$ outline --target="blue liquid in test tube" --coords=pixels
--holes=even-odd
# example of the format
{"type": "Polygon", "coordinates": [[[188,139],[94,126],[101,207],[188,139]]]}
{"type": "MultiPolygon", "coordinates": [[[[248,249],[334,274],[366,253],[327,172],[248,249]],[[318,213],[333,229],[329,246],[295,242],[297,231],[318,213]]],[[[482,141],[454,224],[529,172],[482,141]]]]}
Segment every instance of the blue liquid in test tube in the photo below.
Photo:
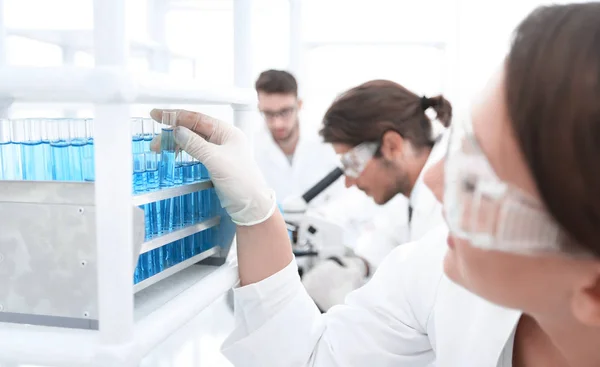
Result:
{"type": "Polygon", "coordinates": [[[27,119],[23,120],[12,120],[12,127],[13,143],[20,143],[22,162],[22,178],[25,180],[37,180],[39,181],[48,179],[46,175],[44,148],[42,141],[42,125],[43,121],[39,119],[27,119]]]}
{"type": "Polygon", "coordinates": [[[21,146],[18,142],[14,142],[12,136],[13,135],[11,123],[8,119],[4,120],[0,120],[0,146],[2,158],[2,178],[5,180],[21,180],[23,176],[22,173],[21,146]]]}
{"type": "MultiPolygon", "coordinates": [[[[174,209],[173,222],[174,229],[179,229],[185,225],[184,216],[185,216],[184,207],[184,196],[172,197],[174,209]]],[[[181,151],[177,156],[175,166],[174,184],[177,186],[183,184],[183,155],[181,151]]],[[[185,260],[185,243],[183,239],[174,242],[174,258],[175,264],[185,260]]]]}
{"type": "MultiPolygon", "coordinates": [[[[146,214],[146,235],[147,239],[151,237],[162,233],[162,225],[161,202],[155,202],[146,204],[144,209],[146,214]]],[[[158,190],[160,182],[158,164],[159,166],[159,155],[154,152],[144,152],[145,156],[146,170],[145,169],[147,190],[152,191],[158,190]]]]}
{"type": "Polygon", "coordinates": [[[150,144],[156,135],[155,126],[155,122],[153,119],[147,118],[143,118],[142,121],[143,144],[143,151],[146,152],[150,151],[150,144]]]}
{"type": "Polygon", "coordinates": [[[88,142],[88,138],[86,128],[86,119],[69,119],[69,131],[71,139],[71,144],[69,148],[71,169],[71,180],[80,182],[84,180],[84,163],[86,152],[85,152],[88,142]]]}
{"type": "Polygon", "coordinates": [[[139,118],[134,118],[131,120],[132,138],[132,151],[135,155],[135,153],[142,153],[146,152],[144,140],[143,125],[143,119],[139,118]]]}
{"type": "Polygon", "coordinates": [[[133,190],[134,194],[145,193],[147,184],[146,178],[147,178],[145,170],[146,166],[145,159],[145,153],[133,153],[133,190]]]}
{"type": "MultiPolygon", "coordinates": [[[[174,186],[175,182],[175,174],[176,146],[174,138],[173,131],[176,121],[176,111],[164,111],[162,117],[161,146],[160,169],[159,167],[160,185],[161,188],[168,188],[174,186]]],[[[174,231],[174,224],[176,204],[176,198],[172,198],[161,201],[162,227],[162,231],[174,231]]],[[[172,243],[165,246],[166,253],[165,256],[165,266],[170,267],[176,263],[176,252],[177,248],[176,243],[172,243]]]]}
{"type": "MultiPolygon", "coordinates": [[[[146,155],[143,153],[133,153],[133,190],[134,194],[139,194],[147,191],[146,160],[145,161],[146,155]]],[[[138,282],[147,278],[155,274],[154,271],[154,261],[151,254],[148,252],[139,255],[138,262],[134,278],[134,282],[138,282]]],[[[146,218],[146,227],[148,227],[148,218],[146,218]]],[[[148,233],[148,228],[146,228],[146,233],[148,233]]]]}
{"type": "Polygon", "coordinates": [[[9,165],[12,161],[12,159],[11,132],[10,124],[9,120],[4,119],[0,119],[0,179],[5,180],[10,180],[12,175],[9,171],[10,171],[9,165]]]}
{"type": "Polygon", "coordinates": [[[95,181],[94,141],[93,136],[93,119],[86,119],[85,121],[87,142],[83,149],[83,177],[84,181],[89,182],[95,181]]]}
{"type": "Polygon", "coordinates": [[[52,179],[59,181],[71,181],[71,172],[70,153],[69,149],[71,141],[68,120],[64,119],[53,119],[48,121],[48,133],[51,150],[51,155],[53,164],[52,171],[52,179]]]}

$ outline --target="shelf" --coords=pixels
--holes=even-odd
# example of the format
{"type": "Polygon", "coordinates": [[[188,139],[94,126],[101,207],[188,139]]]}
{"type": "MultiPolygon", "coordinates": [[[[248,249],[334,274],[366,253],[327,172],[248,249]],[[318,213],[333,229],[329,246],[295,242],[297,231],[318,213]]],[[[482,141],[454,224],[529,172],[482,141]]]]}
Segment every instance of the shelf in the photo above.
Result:
{"type": "Polygon", "coordinates": [[[121,68],[111,67],[82,68],[69,66],[53,67],[23,67],[8,66],[0,68],[0,100],[5,99],[15,102],[85,103],[103,104],[108,103],[135,103],[161,105],[168,104],[177,104],[254,105],[256,101],[255,91],[251,88],[239,88],[231,86],[209,86],[192,79],[177,79],[161,73],[132,73],[121,68]]]}
{"type": "Polygon", "coordinates": [[[134,293],[136,293],[185,269],[205,259],[218,253],[220,248],[214,247],[210,249],[203,252],[184,261],[170,267],[157,274],[142,281],[134,285],[134,293]]]}
{"type": "MultiPolygon", "coordinates": [[[[169,300],[161,295],[163,290],[159,289],[153,293],[154,287],[161,288],[162,281],[136,294],[136,320],[132,342],[124,345],[99,343],[97,331],[45,327],[41,326],[10,324],[0,324],[0,349],[2,353],[0,361],[17,364],[75,366],[99,365],[100,357],[103,366],[123,366],[127,358],[133,356],[140,359],[151,351],[165,339],[186,324],[237,284],[239,280],[236,261],[230,261],[219,267],[200,265],[192,266],[182,272],[181,278],[193,277],[185,285],[174,289],[169,300]]],[[[167,279],[165,286],[172,286],[167,279]]]]}
{"type": "Polygon", "coordinates": [[[154,238],[142,244],[140,254],[148,252],[152,250],[186,237],[216,226],[220,223],[220,216],[210,218],[199,223],[187,226],[180,229],[154,238]]]}
{"type": "Polygon", "coordinates": [[[188,194],[199,191],[205,190],[213,187],[212,183],[208,178],[199,182],[190,184],[186,184],[170,188],[166,188],[146,193],[133,196],[133,205],[139,206],[171,198],[188,194]]]}
{"type": "MultiPolygon", "coordinates": [[[[71,30],[49,29],[7,29],[7,36],[14,36],[21,37],[41,42],[53,44],[63,48],[68,48],[77,51],[87,52],[93,55],[94,49],[93,34],[93,30],[71,30]]],[[[186,54],[174,52],[167,47],[163,46],[156,42],[150,40],[136,39],[130,40],[130,49],[132,56],[148,56],[149,53],[156,52],[162,52],[174,58],[195,60],[196,55],[186,54]]]]}

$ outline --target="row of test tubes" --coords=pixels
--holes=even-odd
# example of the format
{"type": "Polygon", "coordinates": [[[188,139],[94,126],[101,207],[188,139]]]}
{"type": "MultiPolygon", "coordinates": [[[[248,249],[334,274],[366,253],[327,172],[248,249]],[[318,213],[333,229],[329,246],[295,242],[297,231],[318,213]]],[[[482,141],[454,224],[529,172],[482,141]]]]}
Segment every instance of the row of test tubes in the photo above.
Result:
{"type": "Polygon", "coordinates": [[[93,143],[93,119],[28,119],[12,120],[0,119],[0,180],[32,180],[45,181],[49,180],[66,181],[94,181],[94,176],[93,164],[94,160],[93,143]]]}
{"type": "MultiPolygon", "coordinates": [[[[133,121],[133,186],[134,194],[188,184],[207,179],[209,174],[205,167],[186,153],[177,151],[173,135],[173,128],[176,118],[175,112],[164,112],[160,129],[160,157],[151,151],[144,137],[149,135],[145,132],[144,121],[133,121]]],[[[209,189],[142,205],[146,218],[146,237],[149,238],[179,229],[218,215],[218,202],[214,189],[209,189]]],[[[215,243],[215,228],[210,228],[140,255],[134,275],[134,284],[201,253],[213,247],[215,243]]]]}
{"type": "MultiPolygon", "coordinates": [[[[93,119],[38,119],[0,120],[0,180],[73,181],[95,182],[93,124],[93,119]]],[[[133,180],[132,191],[134,195],[192,183],[208,179],[209,173],[202,164],[184,152],[177,152],[173,138],[174,114],[166,113],[161,124],[151,119],[131,118],[133,165],[133,180]],[[160,133],[161,149],[157,152],[151,150],[151,143],[160,133]]],[[[218,215],[220,206],[213,188],[140,206],[145,214],[147,240],[218,215]]],[[[211,248],[215,242],[214,237],[216,229],[208,229],[140,255],[134,278],[135,283],[152,276],[165,269],[211,248]]]]}

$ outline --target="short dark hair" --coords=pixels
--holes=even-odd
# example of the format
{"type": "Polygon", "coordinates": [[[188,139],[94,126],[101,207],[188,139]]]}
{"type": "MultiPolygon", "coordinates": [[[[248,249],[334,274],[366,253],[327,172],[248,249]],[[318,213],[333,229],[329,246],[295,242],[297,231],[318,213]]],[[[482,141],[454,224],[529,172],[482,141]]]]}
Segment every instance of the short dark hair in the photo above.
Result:
{"type": "Polygon", "coordinates": [[[600,2],[578,4],[547,6],[536,9],[517,27],[506,64],[506,97],[508,111],[514,133],[526,162],[532,173],[538,189],[548,211],[572,239],[566,246],[580,246],[600,256],[600,171],[599,167],[600,155],[600,2]]]}
{"type": "Polygon", "coordinates": [[[298,94],[298,87],[296,79],[291,73],[283,70],[277,70],[271,69],[261,73],[256,81],[255,86],[256,91],[269,94],[292,94],[296,97],[298,94]]]}
{"type": "Polygon", "coordinates": [[[414,93],[397,83],[387,80],[373,80],[353,88],[339,96],[326,112],[320,134],[327,143],[341,143],[355,146],[363,142],[380,140],[385,132],[391,130],[395,131],[410,142],[417,149],[433,146],[432,126],[431,121],[424,111],[430,106],[436,111],[438,119],[446,126],[450,126],[452,114],[452,108],[449,102],[441,96],[430,98],[425,98],[414,93]]]}

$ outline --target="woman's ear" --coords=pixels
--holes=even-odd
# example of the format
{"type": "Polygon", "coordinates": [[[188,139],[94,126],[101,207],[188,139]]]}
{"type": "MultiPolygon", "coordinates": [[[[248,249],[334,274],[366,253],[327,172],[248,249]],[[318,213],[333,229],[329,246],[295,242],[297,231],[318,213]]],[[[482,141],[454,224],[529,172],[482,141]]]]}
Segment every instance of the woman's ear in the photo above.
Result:
{"type": "Polygon", "coordinates": [[[382,155],[386,160],[390,161],[395,160],[400,157],[404,154],[405,142],[402,136],[398,133],[394,131],[387,131],[383,136],[380,150],[382,155]]]}
{"type": "Polygon", "coordinates": [[[600,262],[597,263],[593,270],[590,268],[590,274],[588,278],[579,288],[574,290],[572,301],[572,311],[575,318],[585,325],[596,327],[600,327],[600,262]]]}

